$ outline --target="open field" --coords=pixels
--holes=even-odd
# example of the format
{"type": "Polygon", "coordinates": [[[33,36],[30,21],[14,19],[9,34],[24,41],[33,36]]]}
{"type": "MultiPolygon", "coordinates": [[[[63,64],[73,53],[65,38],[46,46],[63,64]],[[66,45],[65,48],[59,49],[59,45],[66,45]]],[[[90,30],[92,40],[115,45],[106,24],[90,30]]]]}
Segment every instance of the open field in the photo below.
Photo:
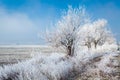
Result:
{"type": "MultiPolygon", "coordinates": [[[[71,57],[69,56],[59,54],[59,52],[58,50],[52,48],[47,46],[23,45],[19,45],[17,46],[0,46],[0,65],[6,64],[7,66],[1,67],[0,70],[0,80],[94,80],[98,79],[103,80],[119,80],[120,74],[120,68],[119,63],[120,65],[120,56],[119,51],[110,51],[106,49],[106,51],[102,52],[101,51],[96,49],[97,52],[90,50],[92,51],[89,51],[86,49],[87,50],[83,52],[78,50],[79,53],[71,57]],[[26,60],[27,58],[27,61],[20,62],[18,61],[25,60],[26,60]],[[87,55],[89,56],[81,56],[81,52],[83,55],[87,55]],[[38,56],[34,56],[34,54],[37,54],[38,52],[38,56]],[[15,65],[7,65],[8,64],[13,64],[15,65]],[[16,63],[19,62],[18,64],[14,64],[15,63],[16,63]],[[92,55],[89,55],[90,53],[92,55]],[[33,57],[32,59],[30,58],[33,57]],[[55,52],[57,53],[54,53],[55,52]],[[87,54],[84,54],[85,53],[87,54]],[[31,60],[28,60],[29,59],[31,60]]],[[[60,51],[61,54],[63,52],[61,51],[60,51]]]]}
{"type": "Polygon", "coordinates": [[[64,51],[57,50],[47,46],[39,45],[0,45],[0,66],[4,64],[13,64],[18,62],[24,60],[30,59],[33,55],[41,53],[48,54],[54,52],[62,52],[64,51]]]}
{"type": "Polygon", "coordinates": [[[19,61],[28,59],[32,57],[32,55],[36,54],[37,53],[42,53],[40,52],[45,53],[51,53],[53,51],[50,47],[46,46],[34,45],[0,45],[0,65],[7,64],[12,63],[10,64],[17,63],[19,61]]]}

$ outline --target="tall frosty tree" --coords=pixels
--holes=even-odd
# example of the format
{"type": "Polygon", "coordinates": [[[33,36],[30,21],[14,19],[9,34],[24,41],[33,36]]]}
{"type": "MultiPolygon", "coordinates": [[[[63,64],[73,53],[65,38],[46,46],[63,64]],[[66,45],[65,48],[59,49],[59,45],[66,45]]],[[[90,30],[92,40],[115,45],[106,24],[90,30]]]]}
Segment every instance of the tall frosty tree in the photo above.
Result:
{"type": "Polygon", "coordinates": [[[74,9],[71,7],[69,7],[68,11],[65,12],[65,13],[61,18],[56,24],[55,27],[57,28],[56,31],[52,32],[47,34],[47,41],[54,46],[58,47],[62,47],[62,48],[66,49],[68,55],[71,56],[74,54],[75,46],[76,42],[78,37],[76,36],[78,36],[77,33],[80,27],[84,24],[89,21],[89,20],[86,15],[85,13],[85,9],[80,7],[76,9],[74,9]]]}

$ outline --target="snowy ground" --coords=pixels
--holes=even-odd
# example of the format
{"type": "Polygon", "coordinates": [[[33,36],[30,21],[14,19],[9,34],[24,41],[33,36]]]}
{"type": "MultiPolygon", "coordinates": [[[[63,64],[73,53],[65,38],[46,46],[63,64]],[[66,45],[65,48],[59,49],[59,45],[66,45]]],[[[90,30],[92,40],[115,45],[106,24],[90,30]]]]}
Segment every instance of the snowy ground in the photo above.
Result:
{"type": "Polygon", "coordinates": [[[48,56],[49,55],[43,55],[43,53],[41,53],[34,55],[32,59],[22,62],[20,62],[17,64],[12,65],[4,66],[0,68],[0,80],[119,80],[120,78],[120,53],[116,51],[112,52],[113,51],[108,51],[101,53],[95,53],[95,52],[91,54],[91,51],[87,51],[81,52],[80,50],[79,54],[77,54],[72,57],[66,56],[65,54],[61,53],[52,53],[48,56]],[[85,55],[90,55],[88,56],[84,56],[83,58],[82,54],[85,55]]]}
{"type": "Polygon", "coordinates": [[[34,55],[38,53],[43,53],[48,54],[54,51],[53,50],[52,48],[47,46],[33,45],[0,45],[0,65],[7,64],[12,64],[22,60],[25,60],[30,58],[34,55]]]}

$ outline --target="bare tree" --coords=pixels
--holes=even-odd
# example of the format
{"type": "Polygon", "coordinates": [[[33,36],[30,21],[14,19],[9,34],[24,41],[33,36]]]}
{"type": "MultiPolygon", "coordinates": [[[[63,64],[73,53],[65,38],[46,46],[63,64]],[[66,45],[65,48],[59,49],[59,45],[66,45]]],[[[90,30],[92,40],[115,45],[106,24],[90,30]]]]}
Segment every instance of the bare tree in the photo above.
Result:
{"type": "Polygon", "coordinates": [[[68,11],[65,12],[65,13],[57,23],[55,26],[57,28],[56,31],[52,32],[48,32],[47,37],[47,42],[48,42],[54,46],[59,47],[65,48],[67,52],[68,55],[71,56],[74,54],[75,46],[77,38],[77,35],[76,35],[80,27],[80,26],[89,21],[89,20],[86,15],[85,13],[85,9],[84,8],[80,8],[80,7],[76,9],[74,9],[71,7],[69,7],[68,11]]]}

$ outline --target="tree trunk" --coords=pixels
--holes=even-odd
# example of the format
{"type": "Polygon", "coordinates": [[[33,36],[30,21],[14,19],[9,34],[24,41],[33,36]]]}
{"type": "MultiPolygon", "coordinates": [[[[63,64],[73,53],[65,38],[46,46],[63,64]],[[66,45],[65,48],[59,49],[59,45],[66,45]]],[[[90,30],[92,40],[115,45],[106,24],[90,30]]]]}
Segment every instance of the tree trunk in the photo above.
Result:
{"type": "Polygon", "coordinates": [[[87,44],[88,50],[91,48],[91,43],[89,43],[87,44]]]}
{"type": "Polygon", "coordinates": [[[74,45],[71,49],[71,56],[75,55],[74,54],[74,45]]]}
{"type": "Polygon", "coordinates": [[[97,47],[97,42],[94,42],[94,46],[96,50],[97,47]]]}
{"type": "Polygon", "coordinates": [[[75,50],[71,47],[73,46],[68,46],[67,49],[68,55],[71,56],[73,55],[74,51],[75,50]]]}

